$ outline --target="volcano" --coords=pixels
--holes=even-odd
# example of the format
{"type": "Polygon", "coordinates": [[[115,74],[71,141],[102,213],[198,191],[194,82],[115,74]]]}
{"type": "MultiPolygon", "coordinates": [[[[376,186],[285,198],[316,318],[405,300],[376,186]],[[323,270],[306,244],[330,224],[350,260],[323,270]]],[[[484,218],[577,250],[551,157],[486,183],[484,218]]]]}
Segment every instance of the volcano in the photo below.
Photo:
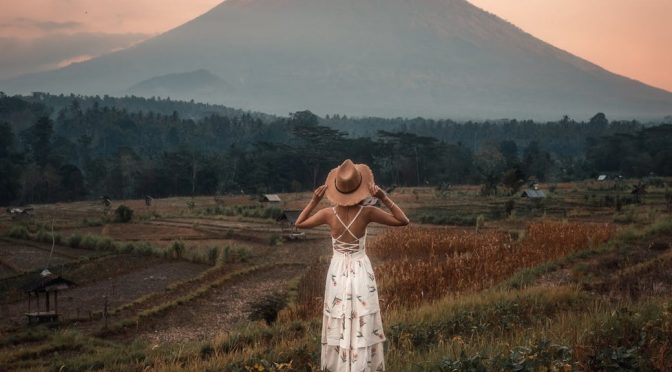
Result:
{"type": "Polygon", "coordinates": [[[189,99],[278,114],[307,109],[320,114],[338,113],[355,116],[412,117],[447,117],[458,119],[513,118],[556,119],[566,115],[576,118],[586,118],[603,111],[611,118],[655,119],[672,114],[672,93],[615,74],[533,37],[513,25],[462,0],[227,0],[201,16],[165,33],[129,48],[57,70],[28,75],[0,82],[0,90],[10,93],[46,92],[88,94],[152,94],[157,91],[176,99],[189,99]],[[205,73],[215,77],[215,84],[202,79],[205,73]],[[152,89],[137,89],[147,86],[150,81],[152,89]]]}

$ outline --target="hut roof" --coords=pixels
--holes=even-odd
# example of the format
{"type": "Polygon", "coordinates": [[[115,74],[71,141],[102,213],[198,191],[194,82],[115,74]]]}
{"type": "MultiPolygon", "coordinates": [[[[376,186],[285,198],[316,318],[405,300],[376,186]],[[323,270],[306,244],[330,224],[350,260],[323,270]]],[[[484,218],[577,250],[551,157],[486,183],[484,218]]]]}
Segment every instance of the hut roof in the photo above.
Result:
{"type": "Polygon", "coordinates": [[[378,198],[371,196],[369,196],[362,201],[362,205],[367,206],[375,206],[380,204],[380,200],[378,198]]]}
{"type": "Polygon", "coordinates": [[[522,191],[521,197],[536,198],[545,198],[545,193],[541,190],[529,189],[522,191]]]}
{"type": "Polygon", "coordinates": [[[280,221],[287,221],[292,225],[294,225],[299,216],[301,212],[300,210],[286,210],[282,212],[282,214],[275,220],[280,221]]]}
{"type": "Polygon", "coordinates": [[[34,280],[29,283],[23,287],[24,291],[29,293],[42,292],[67,289],[71,287],[75,286],[75,283],[69,280],[54,274],[50,274],[45,276],[39,276],[34,280]]]}
{"type": "Polygon", "coordinates": [[[262,198],[262,201],[279,202],[281,202],[281,198],[276,194],[264,194],[262,198]]]}

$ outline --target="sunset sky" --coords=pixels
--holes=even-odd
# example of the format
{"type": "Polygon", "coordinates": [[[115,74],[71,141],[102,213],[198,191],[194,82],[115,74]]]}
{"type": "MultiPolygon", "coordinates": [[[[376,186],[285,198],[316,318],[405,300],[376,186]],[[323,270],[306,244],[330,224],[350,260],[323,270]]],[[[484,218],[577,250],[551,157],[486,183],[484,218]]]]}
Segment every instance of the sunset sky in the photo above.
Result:
{"type": "MultiPolygon", "coordinates": [[[[128,46],[177,26],[203,13],[218,4],[221,0],[119,0],[111,1],[89,0],[0,0],[0,80],[24,73],[53,68],[128,46]]],[[[672,1],[668,0],[469,0],[474,4],[511,22],[531,34],[560,48],[591,61],[609,70],[667,90],[672,90],[672,1]]]]}

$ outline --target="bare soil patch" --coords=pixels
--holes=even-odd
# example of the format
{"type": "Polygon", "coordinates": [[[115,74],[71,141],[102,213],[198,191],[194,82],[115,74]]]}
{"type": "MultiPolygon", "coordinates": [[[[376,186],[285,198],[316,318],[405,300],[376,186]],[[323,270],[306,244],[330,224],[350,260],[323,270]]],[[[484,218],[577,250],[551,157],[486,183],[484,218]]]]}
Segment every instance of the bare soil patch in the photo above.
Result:
{"type": "MultiPolygon", "coordinates": [[[[61,320],[65,321],[88,317],[90,313],[103,311],[106,295],[109,309],[132,301],[137,298],[146,294],[163,290],[170,284],[196,275],[205,269],[205,266],[183,261],[175,261],[173,262],[166,262],[153,266],[95,282],[88,285],[76,287],[66,291],[60,292],[58,305],[61,320]]],[[[14,324],[24,322],[23,313],[28,307],[28,301],[24,300],[5,307],[7,312],[2,318],[14,324]]]]}
{"type": "Polygon", "coordinates": [[[56,251],[49,262],[50,252],[27,244],[22,244],[0,240],[0,260],[4,265],[9,267],[18,272],[25,272],[45,268],[48,264],[57,265],[72,261],[74,259],[58,254],[56,251]]]}
{"type": "Polygon", "coordinates": [[[233,283],[212,290],[205,296],[187,304],[175,307],[159,319],[155,319],[140,325],[138,331],[126,336],[140,337],[149,341],[153,344],[159,344],[167,342],[182,342],[188,340],[199,340],[208,339],[231,329],[237,324],[248,319],[251,304],[263,297],[286,288],[287,281],[301,274],[304,268],[298,265],[290,265],[248,275],[233,283]]]}

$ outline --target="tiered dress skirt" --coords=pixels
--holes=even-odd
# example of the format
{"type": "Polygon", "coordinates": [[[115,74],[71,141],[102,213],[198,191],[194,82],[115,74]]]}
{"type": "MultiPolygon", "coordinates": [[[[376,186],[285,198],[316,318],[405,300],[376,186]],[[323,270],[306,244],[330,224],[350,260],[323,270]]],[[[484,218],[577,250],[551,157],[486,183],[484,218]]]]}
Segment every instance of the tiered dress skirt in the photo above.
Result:
{"type": "Polygon", "coordinates": [[[326,279],[322,331],[321,366],[322,370],[334,372],[347,371],[381,371],[385,369],[383,353],[383,342],[385,341],[378,297],[378,293],[373,270],[369,259],[363,248],[353,253],[341,253],[335,250],[326,279]]]}

